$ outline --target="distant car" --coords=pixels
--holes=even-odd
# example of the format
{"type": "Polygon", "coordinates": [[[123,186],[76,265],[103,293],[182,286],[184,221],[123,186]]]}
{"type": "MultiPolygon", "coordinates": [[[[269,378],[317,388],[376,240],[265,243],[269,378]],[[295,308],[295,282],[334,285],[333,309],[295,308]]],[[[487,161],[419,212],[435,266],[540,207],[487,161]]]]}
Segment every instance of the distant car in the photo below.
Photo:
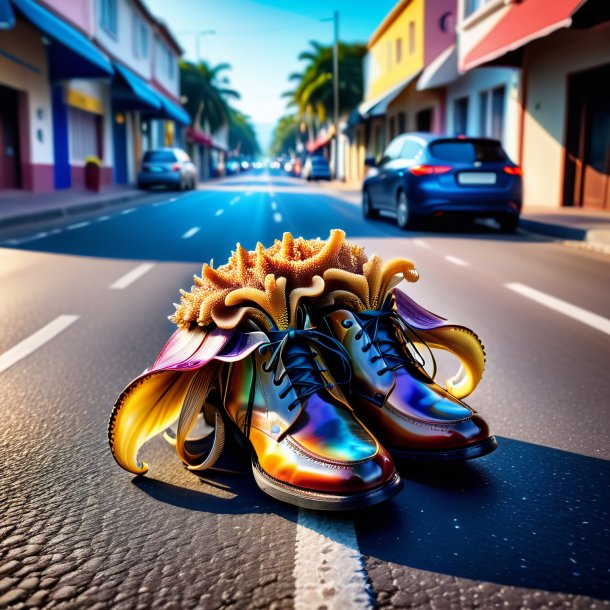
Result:
{"type": "Polygon", "coordinates": [[[504,232],[514,232],[518,225],[522,202],[522,170],[508,158],[499,141],[485,138],[451,137],[420,133],[398,135],[389,145],[378,163],[369,158],[365,163],[373,169],[364,181],[362,189],[362,201],[363,213],[366,218],[376,218],[381,210],[395,213],[400,229],[408,229],[417,218],[453,215],[474,218],[491,218],[497,220],[504,232]]]}
{"type": "Polygon", "coordinates": [[[160,185],[172,186],[181,190],[191,190],[197,187],[197,172],[195,166],[186,152],[177,148],[161,148],[145,152],[142,162],[141,169],[138,175],[138,187],[144,189],[151,186],[160,185]]]}
{"type": "Polygon", "coordinates": [[[302,177],[309,181],[314,180],[330,180],[331,178],[329,163],[324,157],[319,156],[307,157],[303,166],[302,177]]]}

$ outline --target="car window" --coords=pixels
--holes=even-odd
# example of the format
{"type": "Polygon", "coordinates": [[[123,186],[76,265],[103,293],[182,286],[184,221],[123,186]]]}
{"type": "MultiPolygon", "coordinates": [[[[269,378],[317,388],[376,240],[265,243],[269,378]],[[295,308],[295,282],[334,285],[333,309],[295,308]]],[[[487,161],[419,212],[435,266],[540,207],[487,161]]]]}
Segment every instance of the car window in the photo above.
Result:
{"type": "Polygon", "coordinates": [[[143,161],[146,162],[172,162],[176,161],[176,157],[173,151],[155,150],[157,151],[147,151],[144,156],[143,161]]]}
{"type": "Polygon", "coordinates": [[[420,154],[423,149],[421,144],[411,139],[407,139],[404,143],[401,150],[400,157],[406,159],[415,159],[420,154]]]}
{"type": "Polygon", "coordinates": [[[436,158],[445,161],[461,162],[465,163],[480,162],[500,162],[508,160],[506,154],[498,143],[491,141],[482,141],[453,140],[449,141],[440,141],[431,144],[430,149],[431,154],[436,158]]]}
{"type": "Polygon", "coordinates": [[[328,165],[328,161],[324,158],[320,157],[315,157],[312,159],[312,163],[315,165],[324,166],[328,165]]]}
{"type": "Polygon", "coordinates": [[[404,142],[404,138],[396,138],[390,143],[384,152],[383,158],[384,162],[386,162],[397,158],[400,156],[402,147],[404,142]]]}

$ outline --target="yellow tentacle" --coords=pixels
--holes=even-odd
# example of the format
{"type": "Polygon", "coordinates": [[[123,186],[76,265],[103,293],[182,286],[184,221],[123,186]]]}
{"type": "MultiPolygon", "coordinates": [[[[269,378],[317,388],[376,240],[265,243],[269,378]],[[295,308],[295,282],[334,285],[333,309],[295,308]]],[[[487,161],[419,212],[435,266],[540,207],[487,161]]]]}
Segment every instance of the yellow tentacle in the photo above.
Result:
{"type": "MultiPolygon", "coordinates": [[[[448,351],[455,355],[461,363],[460,368],[456,374],[446,380],[446,389],[454,396],[461,399],[472,393],[482,378],[485,366],[485,353],[483,345],[477,335],[469,329],[461,326],[442,326],[428,330],[417,330],[419,337],[426,342],[431,349],[440,349],[448,351]]],[[[417,339],[413,342],[419,347],[417,339]]]]}

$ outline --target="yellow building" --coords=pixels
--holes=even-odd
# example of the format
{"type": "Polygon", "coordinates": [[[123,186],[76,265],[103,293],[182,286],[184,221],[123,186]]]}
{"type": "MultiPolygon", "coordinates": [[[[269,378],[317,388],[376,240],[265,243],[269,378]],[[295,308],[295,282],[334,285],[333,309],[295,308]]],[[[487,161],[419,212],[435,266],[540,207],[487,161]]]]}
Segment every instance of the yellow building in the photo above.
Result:
{"type": "Polygon", "coordinates": [[[440,90],[418,91],[415,86],[417,79],[425,67],[454,43],[455,30],[456,0],[400,0],[374,31],[368,43],[368,52],[365,58],[365,87],[364,100],[350,119],[351,135],[345,167],[347,181],[359,182],[364,174],[364,159],[368,156],[379,156],[391,138],[399,133],[407,131],[441,131],[444,125],[444,96],[440,90]]]}

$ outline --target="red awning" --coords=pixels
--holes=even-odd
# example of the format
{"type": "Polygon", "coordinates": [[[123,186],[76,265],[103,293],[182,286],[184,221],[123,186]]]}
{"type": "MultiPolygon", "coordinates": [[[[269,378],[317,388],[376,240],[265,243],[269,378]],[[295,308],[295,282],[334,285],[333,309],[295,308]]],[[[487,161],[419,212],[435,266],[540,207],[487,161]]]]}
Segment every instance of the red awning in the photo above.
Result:
{"type": "Polygon", "coordinates": [[[329,144],[332,140],[334,136],[334,126],[332,126],[327,130],[322,130],[317,136],[315,140],[306,142],[305,147],[308,153],[312,153],[320,149],[329,144]]]}
{"type": "Polygon", "coordinates": [[[189,127],[186,131],[187,141],[207,147],[212,147],[213,143],[211,138],[198,129],[193,127],[189,127]]]}
{"type": "Polygon", "coordinates": [[[559,29],[571,27],[572,21],[572,14],[587,0],[521,0],[521,2],[514,2],[500,20],[482,40],[460,60],[460,71],[463,72],[492,61],[510,52],[520,48],[534,40],[545,36],[559,29]]]}

